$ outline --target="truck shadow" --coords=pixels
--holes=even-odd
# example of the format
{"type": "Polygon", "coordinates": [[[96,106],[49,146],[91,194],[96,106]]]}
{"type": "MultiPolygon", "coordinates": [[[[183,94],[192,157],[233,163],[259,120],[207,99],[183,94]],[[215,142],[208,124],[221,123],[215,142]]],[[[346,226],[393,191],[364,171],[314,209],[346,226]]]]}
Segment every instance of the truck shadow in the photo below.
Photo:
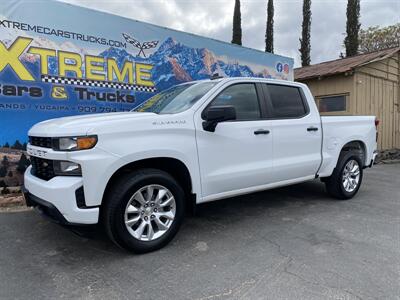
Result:
{"type": "Polygon", "coordinates": [[[262,213],[259,209],[270,209],[271,211],[275,208],[282,208],[298,207],[314,205],[321,202],[329,202],[334,200],[326,193],[324,184],[317,180],[308,182],[294,185],[245,195],[224,199],[198,205],[196,209],[196,217],[206,217],[211,215],[222,216],[227,213],[240,214],[253,214],[258,212],[262,213]]]}
{"type": "MultiPolygon", "coordinates": [[[[325,192],[324,185],[318,181],[313,181],[292,186],[240,196],[198,205],[195,215],[187,217],[176,238],[165,248],[147,255],[154,258],[162,251],[163,255],[172,255],[193,250],[193,246],[198,241],[204,241],[210,243],[221,238],[220,231],[233,237],[245,228],[252,227],[257,223],[255,231],[259,225],[266,229],[273,224],[275,228],[281,224],[286,224],[285,219],[291,220],[306,217],[310,209],[326,210],[326,205],[333,206],[335,201],[330,198],[325,192]]],[[[109,241],[102,229],[98,228],[96,230],[87,232],[79,237],[31,212],[24,212],[31,215],[30,220],[26,225],[29,229],[24,226],[13,227],[14,234],[22,236],[29,234],[29,240],[38,248],[42,248],[43,253],[55,253],[49,259],[58,265],[71,265],[79,264],[83,259],[90,264],[101,259],[107,259],[107,264],[117,259],[124,258],[132,254],[119,248],[109,241]]]]}
{"type": "MultiPolygon", "coordinates": [[[[314,207],[325,206],[324,204],[333,205],[336,201],[326,193],[324,185],[318,180],[299,184],[291,186],[234,197],[197,205],[195,215],[187,215],[179,233],[172,243],[165,248],[170,249],[183,246],[182,244],[191,243],[194,235],[198,239],[207,239],[211,228],[222,227],[235,224],[239,226],[248,226],[247,222],[251,222],[259,220],[263,226],[268,226],[268,222],[274,220],[284,218],[306,217],[309,209],[314,207]]],[[[113,248],[113,244],[108,241],[104,232],[100,228],[96,231],[84,236],[84,238],[88,238],[94,242],[99,249],[104,247],[109,250],[113,248]]],[[[119,249],[118,251],[122,254],[127,252],[119,249]]]]}

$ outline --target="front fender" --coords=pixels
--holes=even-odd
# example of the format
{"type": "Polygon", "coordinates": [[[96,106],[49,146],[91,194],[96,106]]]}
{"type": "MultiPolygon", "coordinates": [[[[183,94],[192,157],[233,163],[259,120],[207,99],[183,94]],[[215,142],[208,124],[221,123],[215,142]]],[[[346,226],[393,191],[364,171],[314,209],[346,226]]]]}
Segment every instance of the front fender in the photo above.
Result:
{"type": "Polygon", "coordinates": [[[113,175],[121,169],[130,164],[136,162],[143,160],[157,158],[169,158],[178,160],[186,166],[191,176],[193,193],[200,195],[201,194],[200,187],[199,173],[197,165],[197,161],[192,159],[183,153],[167,149],[157,149],[148,151],[136,152],[123,157],[120,157],[111,164],[106,167],[103,172],[103,176],[99,177],[98,174],[85,174],[90,177],[97,178],[98,179],[85,185],[85,189],[93,190],[93,193],[89,191],[85,195],[89,196],[86,200],[88,206],[96,206],[101,205],[106,188],[113,175]]]}

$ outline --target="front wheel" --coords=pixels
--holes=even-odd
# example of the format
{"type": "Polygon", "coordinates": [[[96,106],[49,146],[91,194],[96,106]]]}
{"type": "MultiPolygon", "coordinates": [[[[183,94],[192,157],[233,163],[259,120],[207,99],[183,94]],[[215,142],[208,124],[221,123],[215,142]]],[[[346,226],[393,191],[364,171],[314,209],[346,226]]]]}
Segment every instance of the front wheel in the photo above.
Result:
{"type": "Polygon", "coordinates": [[[107,194],[104,207],[103,216],[103,221],[107,232],[109,236],[115,243],[124,248],[137,253],[143,253],[156,250],[167,244],[176,234],[182,222],[184,215],[184,193],[182,189],[173,177],[164,171],[153,169],[144,169],[135,171],[120,178],[107,194]]]}
{"type": "Polygon", "coordinates": [[[345,200],[350,199],[355,196],[359,189],[362,181],[363,175],[363,164],[361,159],[358,153],[350,151],[351,152],[345,152],[340,155],[338,163],[331,176],[325,180],[326,188],[329,194],[338,199],[345,200]]]}

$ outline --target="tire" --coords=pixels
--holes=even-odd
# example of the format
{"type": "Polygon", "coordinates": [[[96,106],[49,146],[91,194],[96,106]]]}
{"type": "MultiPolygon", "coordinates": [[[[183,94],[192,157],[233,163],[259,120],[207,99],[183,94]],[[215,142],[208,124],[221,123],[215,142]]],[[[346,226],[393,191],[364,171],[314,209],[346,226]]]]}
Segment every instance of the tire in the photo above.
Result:
{"type": "MultiPolygon", "coordinates": [[[[348,151],[340,154],[338,162],[331,176],[325,179],[325,183],[327,191],[330,195],[338,199],[343,200],[347,200],[353,198],[357,193],[361,185],[363,176],[363,163],[359,153],[354,151],[348,151]],[[352,162],[354,162],[354,166],[358,167],[358,176],[359,177],[355,176],[356,172],[349,174],[347,171],[352,162]],[[348,181],[346,185],[346,176],[348,181]]],[[[356,171],[356,167],[351,168],[356,171]]]]}
{"type": "Polygon", "coordinates": [[[154,251],[163,247],[169,243],[174,237],[178,231],[183,221],[185,208],[185,198],[183,189],[171,175],[161,170],[155,169],[140,169],[122,176],[113,185],[107,193],[102,211],[102,221],[106,231],[111,240],[119,246],[135,253],[144,253],[154,251]]]}

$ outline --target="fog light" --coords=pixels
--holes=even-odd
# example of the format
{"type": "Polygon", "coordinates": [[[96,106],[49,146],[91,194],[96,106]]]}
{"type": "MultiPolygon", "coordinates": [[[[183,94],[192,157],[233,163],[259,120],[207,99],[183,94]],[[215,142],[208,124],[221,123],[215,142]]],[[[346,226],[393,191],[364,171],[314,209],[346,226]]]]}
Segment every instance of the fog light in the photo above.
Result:
{"type": "Polygon", "coordinates": [[[54,167],[54,172],[56,175],[67,176],[81,176],[81,168],[79,164],[73,162],[65,161],[54,161],[53,165],[54,167]]]}

